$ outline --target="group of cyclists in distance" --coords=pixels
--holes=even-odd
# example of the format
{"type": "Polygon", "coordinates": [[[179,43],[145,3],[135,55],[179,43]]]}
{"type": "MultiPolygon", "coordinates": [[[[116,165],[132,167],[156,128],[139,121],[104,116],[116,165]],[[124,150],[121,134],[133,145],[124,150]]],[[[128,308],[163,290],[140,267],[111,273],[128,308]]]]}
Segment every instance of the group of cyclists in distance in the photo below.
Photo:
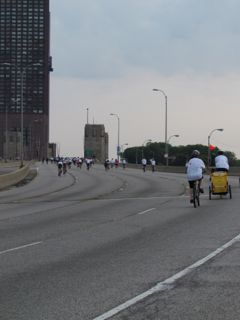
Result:
{"type": "Polygon", "coordinates": [[[94,160],[91,158],[87,158],[75,157],[71,158],[67,157],[59,157],[53,160],[57,164],[58,170],[58,176],[60,176],[66,174],[68,169],[71,169],[72,164],[80,168],[80,170],[85,162],[87,170],[89,170],[92,165],[94,164],[94,160]]]}
{"type": "MultiPolygon", "coordinates": [[[[186,168],[187,178],[189,186],[190,203],[194,202],[193,201],[193,190],[194,184],[197,180],[198,184],[200,193],[205,193],[202,187],[203,173],[207,171],[206,167],[203,161],[200,157],[200,152],[197,150],[193,150],[192,154],[189,160],[186,164],[186,168]]],[[[71,158],[67,157],[66,158],[60,157],[55,158],[50,161],[55,162],[58,168],[58,176],[66,174],[67,170],[71,168],[72,165],[79,167],[81,169],[83,164],[85,164],[88,171],[95,161],[91,158],[87,158],[75,157],[71,158]]],[[[215,158],[215,168],[211,171],[216,171],[229,172],[229,162],[223,151],[218,151],[217,155],[215,158]]],[[[106,159],[104,162],[104,166],[106,171],[112,168],[118,168],[120,164],[124,170],[127,164],[126,159],[122,159],[120,163],[118,159],[110,159],[106,159]]],[[[149,160],[152,172],[156,171],[155,170],[156,162],[153,158],[149,160]]],[[[145,173],[147,165],[147,160],[143,157],[142,162],[142,169],[145,173]]]]}
{"type": "Polygon", "coordinates": [[[123,169],[127,168],[126,167],[126,163],[127,165],[126,159],[122,158],[120,162],[118,159],[114,159],[112,158],[111,160],[107,158],[104,162],[104,166],[106,171],[110,169],[111,168],[118,168],[121,163],[123,169]]]}
{"type": "MultiPolygon", "coordinates": [[[[73,158],[67,157],[58,157],[53,160],[57,165],[58,171],[58,176],[60,176],[66,174],[68,169],[71,169],[72,164],[73,165],[80,168],[81,169],[83,164],[86,165],[86,169],[89,170],[94,163],[94,159],[90,158],[74,157],[73,158]]],[[[112,160],[106,159],[104,162],[104,166],[106,171],[113,167],[118,168],[121,163],[123,169],[125,169],[127,164],[126,159],[122,159],[120,163],[118,159],[110,159],[112,160]]]]}

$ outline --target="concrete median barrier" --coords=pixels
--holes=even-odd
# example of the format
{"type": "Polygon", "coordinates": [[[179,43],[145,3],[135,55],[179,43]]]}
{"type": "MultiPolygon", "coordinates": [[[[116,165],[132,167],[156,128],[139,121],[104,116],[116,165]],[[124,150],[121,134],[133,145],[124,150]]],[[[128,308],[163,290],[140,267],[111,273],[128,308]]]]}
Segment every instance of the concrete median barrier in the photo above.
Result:
{"type": "Polygon", "coordinates": [[[30,163],[28,163],[21,168],[12,172],[5,174],[0,175],[0,190],[7,188],[11,186],[15,185],[26,178],[30,171],[30,163]]]}

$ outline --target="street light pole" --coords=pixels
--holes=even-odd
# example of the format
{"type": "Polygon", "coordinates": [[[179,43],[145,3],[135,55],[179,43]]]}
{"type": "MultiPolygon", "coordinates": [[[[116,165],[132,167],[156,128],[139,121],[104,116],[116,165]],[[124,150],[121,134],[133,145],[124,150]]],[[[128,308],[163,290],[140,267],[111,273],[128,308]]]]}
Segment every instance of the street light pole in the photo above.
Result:
{"type": "Polygon", "coordinates": [[[24,130],[23,123],[23,73],[24,75],[23,69],[20,73],[21,79],[21,93],[20,97],[21,101],[21,135],[20,146],[21,144],[20,152],[21,156],[20,157],[21,161],[20,163],[20,167],[23,167],[24,152],[23,135],[23,128],[24,130]]]}
{"type": "Polygon", "coordinates": [[[164,91],[163,90],[154,88],[153,91],[159,92],[163,94],[165,99],[165,154],[166,162],[166,166],[168,166],[168,150],[167,137],[167,133],[168,129],[167,131],[168,119],[168,98],[164,91]]]}
{"type": "Polygon", "coordinates": [[[113,116],[117,117],[118,123],[118,138],[117,153],[117,158],[119,162],[120,152],[120,119],[118,115],[119,114],[110,113],[111,116],[113,116]]]}
{"type": "Polygon", "coordinates": [[[5,128],[6,132],[5,137],[6,141],[5,154],[5,162],[7,162],[8,156],[8,107],[6,102],[5,115],[5,128]]]}
{"type": "Polygon", "coordinates": [[[89,124],[89,108],[88,107],[86,108],[87,112],[87,124],[89,124]]]}
{"type": "Polygon", "coordinates": [[[60,157],[60,143],[58,142],[56,142],[56,153],[57,153],[56,155],[59,159],[60,157]]]}
{"type": "Polygon", "coordinates": [[[222,128],[216,128],[218,129],[214,129],[209,133],[208,138],[208,151],[207,166],[208,170],[209,168],[211,163],[209,162],[211,162],[210,159],[210,139],[212,134],[216,131],[221,131],[221,132],[225,130],[222,128]]]}

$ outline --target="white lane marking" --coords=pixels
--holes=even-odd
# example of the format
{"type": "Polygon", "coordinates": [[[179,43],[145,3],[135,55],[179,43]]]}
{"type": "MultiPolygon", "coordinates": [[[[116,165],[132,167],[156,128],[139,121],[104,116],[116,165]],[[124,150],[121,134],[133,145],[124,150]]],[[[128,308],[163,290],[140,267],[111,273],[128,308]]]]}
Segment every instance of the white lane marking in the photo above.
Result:
{"type": "Polygon", "coordinates": [[[148,209],[144,211],[138,213],[136,214],[141,215],[147,213],[151,211],[156,210],[156,208],[152,208],[148,209]]]}
{"type": "Polygon", "coordinates": [[[146,200],[163,199],[177,199],[183,197],[190,197],[186,195],[180,195],[178,196],[164,196],[148,197],[130,197],[114,198],[109,198],[95,199],[93,200],[100,201],[117,201],[134,200],[146,200]]]}
{"type": "Polygon", "coordinates": [[[2,251],[0,251],[0,255],[10,252],[23,249],[29,247],[41,244],[42,242],[42,241],[40,242],[36,242],[32,243],[17,247],[9,249],[2,251]]]}
{"type": "MultiPolygon", "coordinates": [[[[96,201],[118,201],[135,200],[147,200],[164,199],[176,199],[189,198],[189,195],[187,194],[181,194],[183,195],[171,196],[165,196],[147,197],[134,197],[110,198],[94,199],[96,201]]],[[[208,198],[208,195],[201,195],[201,198],[208,198]]]]}
{"type": "Polygon", "coordinates": [[[137,296],[116,307],[105,313],[93,319],[94,320],[105,320],[128,308],[153,294],[163,291],[168,290],[173,287],[176,281],[190,273],[204,264],[234,244],[240,240],[240,234],[234,238],[208,255],[202,259],[198,260],[198,261],[179,272],[167,279],[163,281],[158,283],[153,287],[137,296]]]}

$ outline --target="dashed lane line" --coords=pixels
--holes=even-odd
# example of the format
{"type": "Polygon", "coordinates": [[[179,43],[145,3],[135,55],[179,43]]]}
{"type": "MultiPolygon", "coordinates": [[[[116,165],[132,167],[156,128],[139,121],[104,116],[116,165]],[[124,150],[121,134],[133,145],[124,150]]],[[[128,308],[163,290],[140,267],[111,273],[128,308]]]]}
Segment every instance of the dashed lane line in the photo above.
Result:
{"type": "Polygon", "coordinates": [[[13,248],[2,251],[0,251],[0,255],[1,255],[11,252],[23,249],[34,246],[38,245],[42,243],[42,241],[38,242],[36,242],[28,244],[13,248]]]}
{"type": "Polygon", "coordinates": [[[149,209],[148,209],[144,211],[137,213],[138,215],[142,215],[154,210],[156,210],[156,208],[151,208],[149,209]]]}

